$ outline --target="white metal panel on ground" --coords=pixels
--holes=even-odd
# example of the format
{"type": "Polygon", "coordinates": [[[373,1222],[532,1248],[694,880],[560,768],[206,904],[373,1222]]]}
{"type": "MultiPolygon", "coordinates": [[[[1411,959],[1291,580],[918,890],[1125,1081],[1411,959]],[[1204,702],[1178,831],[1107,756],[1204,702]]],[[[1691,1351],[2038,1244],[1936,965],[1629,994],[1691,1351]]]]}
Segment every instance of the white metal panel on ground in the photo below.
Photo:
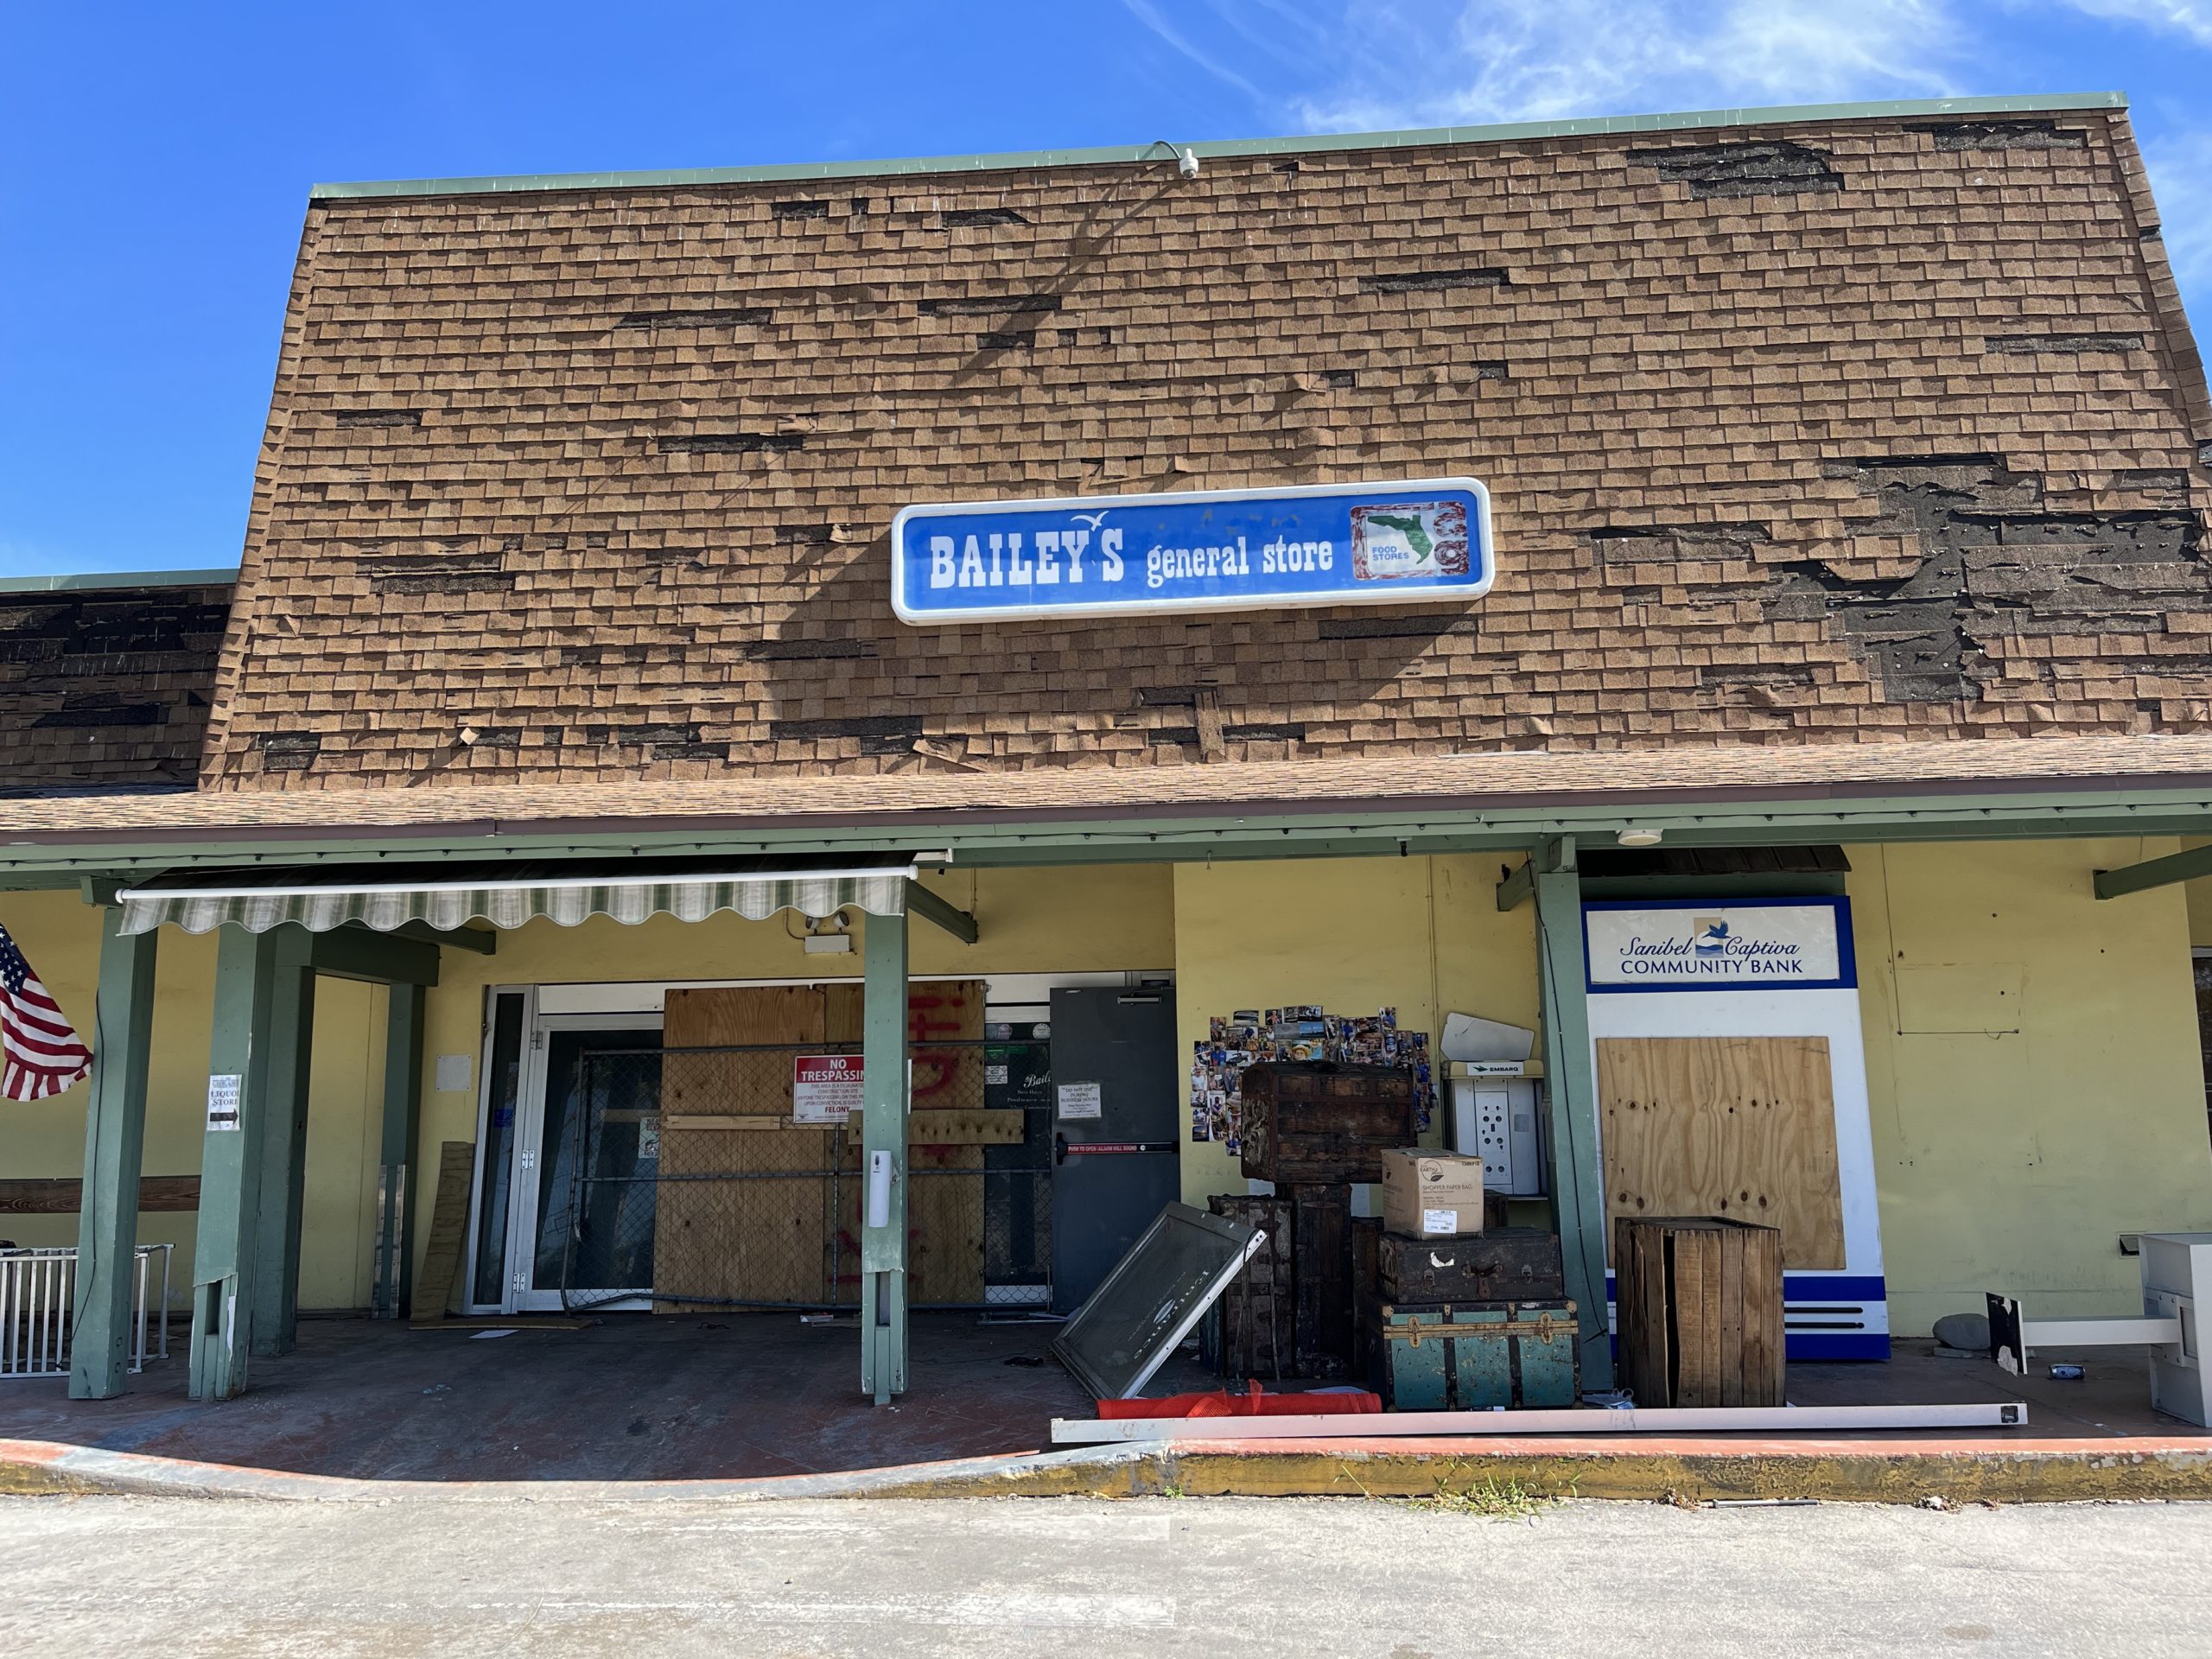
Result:
{"type": "Polygon", "coordinates": [[[1737,1408],[1427,1412],[1264,1417],[1128,1419],[1117,1421],[1054,1420],[1053,1444],[1078,1445],[1141,1441],[1226,1441],[1262,1440],[1371,1440],[1420,1437],[1746,1433],[1785,1436],[1813,1432],[2024,1427],[2028,1418],[2024,1402],[2005,1401],[1965,1404],[1737,1408]]]}

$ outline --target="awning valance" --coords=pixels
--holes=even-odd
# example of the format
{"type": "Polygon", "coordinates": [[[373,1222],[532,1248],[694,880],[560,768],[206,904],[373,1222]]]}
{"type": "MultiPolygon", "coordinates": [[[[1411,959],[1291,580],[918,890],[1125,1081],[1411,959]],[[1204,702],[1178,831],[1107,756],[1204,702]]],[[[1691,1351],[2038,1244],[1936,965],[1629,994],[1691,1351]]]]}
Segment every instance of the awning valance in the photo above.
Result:
{"type": "Polygon", "coordinates": [[[887,861],[629,861],[588,864],[456,864],[179,874],[118,893],[124,934],[144,933],[168,923],[195,934],[228,924],[257,933],[289,923],[321,933],[352,923],[387,932],[415,922],[448,931],[476,921],[508,930],[542,918],[569,927],[601,915],[633,925],[661,913],[691,923],[726,910],[758,921],[787,910],[817,919],[849,908],[881,916],[904,913],[917,867],[912,855],[887,861]]]}

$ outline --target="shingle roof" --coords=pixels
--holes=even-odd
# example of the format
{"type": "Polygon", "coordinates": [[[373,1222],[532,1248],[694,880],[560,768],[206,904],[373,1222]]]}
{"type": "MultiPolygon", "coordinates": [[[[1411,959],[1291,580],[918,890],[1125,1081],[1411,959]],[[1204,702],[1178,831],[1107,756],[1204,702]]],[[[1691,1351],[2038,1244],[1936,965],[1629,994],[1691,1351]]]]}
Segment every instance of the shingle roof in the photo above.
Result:
{"type": "Polygon", "coordinates": [[[148,789],[190,789],[195,779],[231,594],[230,582],[223,573],[194,572],[183,582],[162,575],[0,582],[0,796],[148,789]]]}
{"type": "Polygon", "coordinates": [[[639,832],[970,822],[1316,814],[1396,810],[1470,812],[1601,804],[1628,814],[1666,805],[1758,798],[1798,801],[2026,795],[2091,785],[2148,791],[2212,791],[2212,734],[1653,750],[1325,759],[1142,768],[1084,767],[963,772],[912,768],[888,773],[578,784],[463,784],[413,789],[214,791],[140,799],[0,801],[0,835],[24,842],[50,838],[121,842],[232,830],[285,832],[283,838],[344,837],[462,824],[489,837],[554,834],[594,827],[639,832]]]}
{"type": "Polygon", "coordinates": [[[2075,109],[1789,122],[1737,130],[1569,136],[1212,158],[1186,183],[1165,162],[821,181],[761,181],[316,200],[306,226],[203,787],[253,793],[391,786],[461,812],[467,785],[752,780],[830,790],[827,776],[943,767],[1038,772],[1036,800],[1218,793],[1236,762],[1294,761],[1316,780],[1452,750],[1689,750],[1691,766],[1784,767],[1778,750],[1832,746],[1847,768],[1902,741],[2188,732],[2212,724],[2212,568],[2203,561],[2212,416],[2124,113],[2075,109]],[[1492,487],[1502,574],[1488,598],[1462,607],[913,630],[889,613],[885,530],[909,501],[1352,480],[1473,473],[1492,487]],[[1201,760],[1199,709],[1224,725],[1222,760],[1201,760]]]}

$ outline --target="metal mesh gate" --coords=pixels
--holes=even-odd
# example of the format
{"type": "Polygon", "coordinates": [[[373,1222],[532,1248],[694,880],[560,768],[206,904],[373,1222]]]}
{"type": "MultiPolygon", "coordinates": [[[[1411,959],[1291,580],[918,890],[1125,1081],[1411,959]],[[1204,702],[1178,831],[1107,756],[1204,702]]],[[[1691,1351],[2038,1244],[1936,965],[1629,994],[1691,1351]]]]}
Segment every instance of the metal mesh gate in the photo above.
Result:
{"type": "MultiPolygon", "coordinates": [[[[561,1205],[564,1240],[558,1280],[565,1306],[576,1309],[649,1294],[657,1307],[677,1311],[736,1307],[829,1309],[857,1306],[861,1277],[861,1125],[802,1120],[825,1091],[794,1086],[799,1062],[860,1055],[857,1043],[589,1051],[580,1055],[563,1145],[546,1147],[550,1203],[561,1205]]],[[[1052,1147],[1048,1043],[1041,1039],[938,1042],[914,1046],[907,1168],[909,1305],[918,1308],[1043,1305],[1050,1300],[1052,1147]]]]}

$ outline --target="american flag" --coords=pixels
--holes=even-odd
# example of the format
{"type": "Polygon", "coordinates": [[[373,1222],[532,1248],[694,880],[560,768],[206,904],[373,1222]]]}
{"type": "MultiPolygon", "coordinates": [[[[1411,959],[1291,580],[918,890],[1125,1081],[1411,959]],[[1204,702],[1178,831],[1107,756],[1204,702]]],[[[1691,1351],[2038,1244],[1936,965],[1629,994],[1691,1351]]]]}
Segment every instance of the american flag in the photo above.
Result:
{"type": "Polygon", "coordinates": [[[21,1103],[36,1100],[67,1089],[89,1071],[92,1057],[3,926],[0,928],[0,1049],[4,1049],[4,1067],[0,1069],[0,1095],[21,1103]]]}

